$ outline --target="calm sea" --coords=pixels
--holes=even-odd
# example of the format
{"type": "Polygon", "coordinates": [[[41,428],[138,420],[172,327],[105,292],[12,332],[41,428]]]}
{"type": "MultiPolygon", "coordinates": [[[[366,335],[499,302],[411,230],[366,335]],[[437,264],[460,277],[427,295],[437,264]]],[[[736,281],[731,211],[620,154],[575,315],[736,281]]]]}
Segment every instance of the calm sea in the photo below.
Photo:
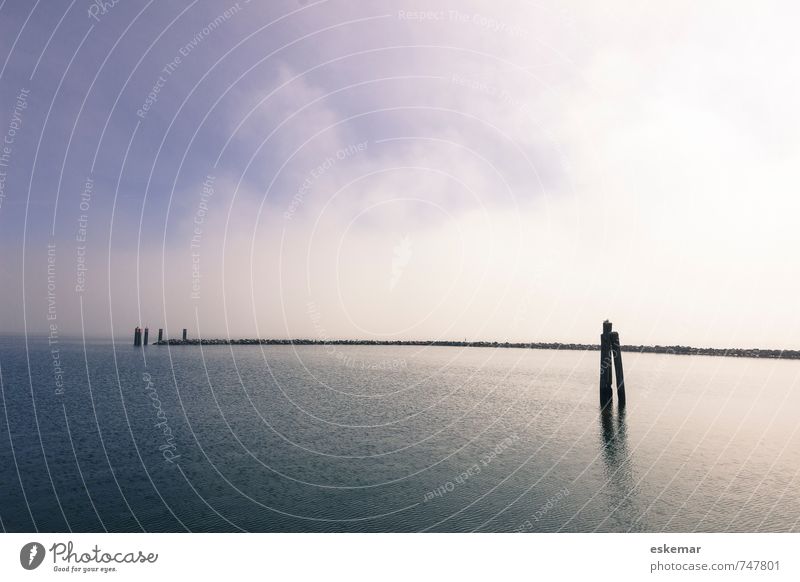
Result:
{"type": "Polygon", "coordinates": [[[599,353],[510,349],[389,347],[132,347],[125,343],[64,341],[50,347],[41,339],[0,338],[2,393],[0,420],[0,519],[6,531],[549,531],[800,531],[800,362],[624,353],[628,400],[627,410],[600,415],[598,403],[599,353]]]}

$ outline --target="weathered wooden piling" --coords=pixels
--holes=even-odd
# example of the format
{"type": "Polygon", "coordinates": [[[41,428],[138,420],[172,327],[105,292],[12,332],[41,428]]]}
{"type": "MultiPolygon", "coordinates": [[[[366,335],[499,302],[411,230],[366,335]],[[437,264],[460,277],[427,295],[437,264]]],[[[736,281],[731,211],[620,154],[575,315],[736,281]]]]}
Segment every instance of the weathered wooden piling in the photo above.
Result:
{"type": "Polygon", "coordinates": [[[600,401],[601,407],[605,407],[611,403],[613,399],[612,378],[611,330],[612,325],[607,319],[603,324],[603,332],[601,336],[600,350],[601,354],[600,381],[600,401]]]}
{"type": "Polygon", "coordinates": [[[185,341],[187,340],[187,330],[185,327],[182,332],[182,340],[185,341]]]}
{"type": "Polygon", "coordinates": [[[163,341],[163,328],[159,328],[158,333],[158,341],[159,343],[163,341]]]}
{"type": "Polygon", "coordinates": [[[626,405],[626,399],[624,381],[624,376],[621,352],[621,346],[618,332],[612,332],[610,336],[614,365],[614,371],[615,375],[618,400],[618,406],[621,408],[626,405]]]}
{"type": "Polygon", "coordinates": [[[143,345],[146,346],[148,345],[149,337],[149,328],[147,327],[145,327],[144,332],[144,338],[143,345]]]}
{"type": "Polygon", "coordinates": [[[619,408],[624,409],[626,402],[626,398],[620,339],[618,332],[612,331],[612,323],[605,319],[603,323],[603,330],[600,347],[601,355],[600,386],[600,402],[603,409],[613,401],[612,378],[616,376],[616,382],[619,408]]]}
{"type": "Polygon", "coordinates": [[[141,329],[137,326],[134,331],[134,347],[137,347],[141,346],[141,329]]]}

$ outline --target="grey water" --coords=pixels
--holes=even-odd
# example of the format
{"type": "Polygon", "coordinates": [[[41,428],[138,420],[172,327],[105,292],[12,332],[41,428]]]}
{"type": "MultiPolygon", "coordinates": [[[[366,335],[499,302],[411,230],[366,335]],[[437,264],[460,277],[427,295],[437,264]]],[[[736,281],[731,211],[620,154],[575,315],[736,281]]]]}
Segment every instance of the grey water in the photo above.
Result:
{"type": "Polygon", "coordinates": [[[599,352],[413,346],[130,346],[128,342],[61,340],[54,347],[42,338],[0,337],[0,523],[4,531],[129,531],[450,532],[800,531],[800,432],[800,362],[792,361],[624,353],[628,405],[602,414],[598,402],[599,352]]]}

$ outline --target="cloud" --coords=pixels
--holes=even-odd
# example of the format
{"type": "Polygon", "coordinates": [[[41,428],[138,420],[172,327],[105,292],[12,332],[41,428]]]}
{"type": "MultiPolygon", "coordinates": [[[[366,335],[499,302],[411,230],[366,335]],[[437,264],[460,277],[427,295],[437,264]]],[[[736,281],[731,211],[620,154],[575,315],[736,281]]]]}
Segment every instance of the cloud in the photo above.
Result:
{"type": "MultiPolygon", "coordinates": [[[[733,5],[593,3],[441,1],[425,4],[426,18],[409,15],[422,9],[387,2],[318,4],[258,33],[258,29],[280,15],[274,6],[247,6],[247,17],[226,22],[224,51],[250,33],[254,35],[218,64],[180,113],[171,109],[205,70],[198,61],[178,71],[153,114],[142,125],[120,183],[121,201],[111,244],[111,298],[109,304],[105,214],[92,214],[92,304],[114,310],[116,325],[125,330],[141,318],[129,305],[140,304],[143,318],[191,328],[196,309],[208,334],[300,336],[320,333],[309,306],[312,302],[330,336],[442,337],[508,340],[585,340],[596,337],[596,320],[611,316],[626,331],[626,342],[790,346],[799,342],[792,308],[800,283],[790,252],[800,243],[793,221],[800,207],[793,185],[798,153],[798,77],[790,66],[799,46],[790,27],[799,9],[774,2],[758,10],[733,5]],[[215,194],[203,225],[199,262],[189,246],[204,179],[215,176],[215,194]],[[147,204],[141,209],[141,192],[164,121],[176,116],[159,157],[147,204]],[[392,287],[397,244],[405,239],[413,249],[392,287]],[[141,211],[145,230],[139,249],[129,231],[141,211]],[[131,289],[131,265],[139,265],[141,287],[131,289]],[[190,299],[199,264],[201,299],[190,299]],[[169,217],[165,204],[175,183],[169,217]]],[[[125,122],[112,118],[103,154],[109,185],[98,179],[98,208],[108,206],[125,151],[125,122]]],[[[183,35],[191,39],[194,28],[176,24],[176,40],[150,59],[163,64],[183,35]]],[[[32,292],[42,286],[40,256],[28,268],[32,292]]],[[[128,88],[138,104],[154,80],[145,70],[143,85],[128,88]]],[[[89,327],[108,331],[108,319],[99,308],[89,327]]],[[[66,261],[64,280],[71,280],[71,241],[64,242],[66,261]]],[[[114,97],[115,84],[102,85],[95,90],[114,97]]],[[[215,45],[204,43],[202,54],[212,58],[215,45]]],[[[85,178],[85,168],[75,168],[75,184],[85,178]]]]}

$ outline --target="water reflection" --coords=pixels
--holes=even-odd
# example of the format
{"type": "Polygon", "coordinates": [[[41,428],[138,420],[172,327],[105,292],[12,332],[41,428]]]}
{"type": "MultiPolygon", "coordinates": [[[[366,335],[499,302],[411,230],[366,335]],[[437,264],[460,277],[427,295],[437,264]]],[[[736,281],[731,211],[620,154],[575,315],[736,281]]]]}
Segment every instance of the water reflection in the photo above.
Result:
{"type": "Polygon", "coordinates": [[[625,524],[625,529],[631,526],[638,516],[635,489],[636,482],[633,471],[633,461],[632,454],[628,447],[627,436],[626,410],[623,405],[615,412],[612,406],[604,406],[600,413],[600,427],[605,476],[606,480],[603,490],[607,499],[609,513],[608,518],[609,522],[625,524]]]}
{"type": "Polygon", "coordinates": [[[615,415],[612,407],[608,406],[603,408],[600,414],[603,452],[607,475],[611,477],[623,470],[625,465],[631,465],[628,456],[626,413],[625,408],[620,408],[615,415]]]}

